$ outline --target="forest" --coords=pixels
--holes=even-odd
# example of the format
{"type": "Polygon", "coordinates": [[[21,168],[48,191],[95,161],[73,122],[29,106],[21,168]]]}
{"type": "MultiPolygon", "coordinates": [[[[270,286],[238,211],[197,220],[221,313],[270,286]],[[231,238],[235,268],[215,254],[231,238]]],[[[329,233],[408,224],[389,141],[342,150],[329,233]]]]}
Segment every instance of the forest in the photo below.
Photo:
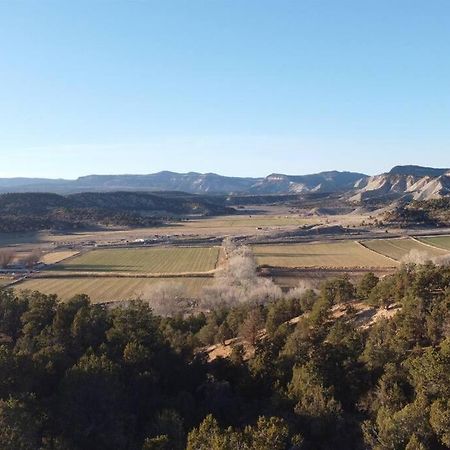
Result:
{"type": "Polygon", "coordinates": [[[227,302],[195,314],[158,315],[147,303],[138,300],[120,308],[91,304],[87,296],[79,295],[66,302],[59,302],[56,296],[32,292],[0,291],[0,449],[48,449],[225,450],[246,449],[250,450],[405,449],[450,449],[450,266],[405,264],[393,274],[380,279],[370,272],[355,284],[348,277],[328,279],[319,290],[299,289],[273,302],[268,296],[254,294],[247,301],[227,302]],[[399,312],[367,327],[359,327],[352,302],[362,302],[388,312],[394,304],[399,312]],[[241,338],[229,357],[208,359],[204,350],[210,344],[223,342],[236,337],[241,338]],[[347,304],[345,314],[337,318],[332,312],[337,304],[347,304]]]}

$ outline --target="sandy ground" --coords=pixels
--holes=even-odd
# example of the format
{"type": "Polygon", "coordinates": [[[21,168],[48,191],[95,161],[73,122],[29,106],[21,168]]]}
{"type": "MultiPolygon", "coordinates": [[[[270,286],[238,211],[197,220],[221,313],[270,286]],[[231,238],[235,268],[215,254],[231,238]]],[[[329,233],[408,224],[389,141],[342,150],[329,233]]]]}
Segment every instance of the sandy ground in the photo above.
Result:
{"type": "MultiPolygon", "coordinates": [[[[356,301],[335,305],[332,309],[332,318],[337,319],[346,316],[349,308],[356,312],[354,321],[356,326],[361,329],[365,329],[369,328],[381,320],[393,318],[401,309],[398,305],[393,305],[388,309],[371,307],[361,302],[356,301]]],[[[234,347],[237,345],[242,345],[244,349],[244,359],[250,358],[254,351],[250,345],[241,338],[228,339],[224,344],[215,344],[202,349],[203,352],[207,354],[208,360],[212,361],[220,357],[225,358],[230,357],[234,347]]],[[[290,325],[295,326],[301,320],[303,316],[299,316],[287,321],[290,325]]],[[[265,335],[265,329],[261,329],[259,335],[259,339],[264,339],[265,335]]]]}
{"type": "Polygon", "coordinates": [[[14,247],[20,250],[33,249],[37,247],[47,250],[61,246],[80,246],[92,243],[131,242],[137,239],[151,239],[169,237],[196,237],[203,238],[208,237],[237,236],[248,235],[262,236],[278,231],[287,231],[294,230],[303,225],[332,224],[340,224],[344,226],[359,225],[367,216],[352,215],[338,216],[305,216],[297,214],[275,214],[250,215],[236,215],[193,219],[162,227],[131,229],[113,229],[109,230],[60,233],[48,232],[0,234],[0,247],[14,247]]]}
{"type": "Polygon", "coordinates": [[[48,265],[55,264],[63,261],[74,256],[79,254],[79,252],[77,251],[73,251],[67,250],[69,251],[59,251],[51,252],[46,254],[41,258],[41,262],[48,265]]]}

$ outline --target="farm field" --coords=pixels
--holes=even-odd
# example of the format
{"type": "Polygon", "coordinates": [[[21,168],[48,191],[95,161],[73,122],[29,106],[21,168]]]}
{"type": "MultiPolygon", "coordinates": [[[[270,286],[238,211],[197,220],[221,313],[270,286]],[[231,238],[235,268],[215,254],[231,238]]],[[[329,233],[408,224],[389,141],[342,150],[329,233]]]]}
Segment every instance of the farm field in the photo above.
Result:
{"type": "Polygon", "coordinates": [[[155,285],[171,283],[181,285],[188,296],[196,297],[200,293],[204,286],[211,282],[211,278],[194,277],[161,279],[157,278],[145,278],[91,277],[79,277],[75,278],[42,278],[30,279],[21,283],[16,286],[16,291],[24,290],[39,291],[46,294],[57,294],[60,299],[65,301],[77,294],[84,294],[88,295],[93,303],[105,301],[117,301],[134,299],[140,297],[144,298],[147,290],[155,285]]]}
{"type": "Polygon", "coordinates": [[[207,272],[213,270],[216,266],[220,251],[219,247],[157,247],[152,248],[141,248],[109,249],[93,250],[70,260],[54,266],[55,271],[83,272],[108,272],[170,274],[207,272]]]}
{"type": "Polygon", "coordinates": [[[423,244],[413,239],[407,238],[400,238],[398,239],[383,239],[363,241],[363,244],[370,249],[394,259],[398,261],[407,256],[411,251],[415,252],[419,252],[431,258],[435,257],[444,256],[449,253],[444,250],[437,248],[433,248],[423,244]]]}
{"type": "Polygon", "coordinates": [[[4,276],[0,277],[0,288],[7,285],[8,284],[12,281],[11,277],[5,277],[7,276],[3,277],[4,276]]]}
{"type": "Polygon", "coordinates": [[[395,266],[395,262],[381,255],[376,254],[365,248],[356,242],[352,241],[341,241],[339,242],[322,243],[322,242],[299,244],[275,245],[256,245],[252,247],[253,252],[256,258],[258,265],[268,265],[278,267],[298,268],[303,267],[331,268],[352,267],[379,267],[384,268],[395,266]]]}
{"type": "Polygon", "coordinates": [[[80,252],[76,251],[57,251],[53,252],[47,253],[42,256],[41,261],[45,264],[55,264],[64,260],[70,257],[77,255],[80,252]]]}
{"type": "Polygon", "coordinates": [[[430,245],[432,245],[439,248],[450,251],[450,236],[431,236],[429,237],[420,237],[419,240],[424,243],[430,245]]]}

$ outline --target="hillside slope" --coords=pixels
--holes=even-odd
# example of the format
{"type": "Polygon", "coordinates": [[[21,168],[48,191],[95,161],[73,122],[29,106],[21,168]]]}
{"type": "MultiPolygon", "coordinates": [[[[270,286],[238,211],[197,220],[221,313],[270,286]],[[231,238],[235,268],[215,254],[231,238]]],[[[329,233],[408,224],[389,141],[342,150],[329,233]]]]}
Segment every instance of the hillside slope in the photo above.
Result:
{"type": "Polygon", "coordinates": [[[393,168],[390,172],[370,177],[362,181],[356,185],[356,192],[351,196],[350,200],[355,201],[362,201],[384,197],[386,199],[395,199],[403,197],[407,200],[428,200],[441,198],[450,194],[450,169],[438,169],[416,166],[398,166],[393,168]]]}
{"type": "Polygon", "coordinates": [[[349,172],[330,171],[316,174],[298,176],[294,176],[279,174],[272,174],[252,186],[250,190],[253,193],[272,193],[274,194],[282,192],[289,193],[322,192],[331,193],[347,191],[353,189],[356,183],[369,178],[365,174],[349,172]]]}
{"type": "Polygon", "coordinates": [[[112,192],[110,193],[83,193],[64,196],[48,193],[20,193],[0,195],[0,231],[7,232],[37,231],[47,229],[57,230],[109,226],[150,226],[160,224],[162,219],[183,215],[216,215],[233,213],[234,209],[223,206],[224,199],[211,197],[207,198],[185,193],[162,193],[154,194],[142,192],[112,192]]]}

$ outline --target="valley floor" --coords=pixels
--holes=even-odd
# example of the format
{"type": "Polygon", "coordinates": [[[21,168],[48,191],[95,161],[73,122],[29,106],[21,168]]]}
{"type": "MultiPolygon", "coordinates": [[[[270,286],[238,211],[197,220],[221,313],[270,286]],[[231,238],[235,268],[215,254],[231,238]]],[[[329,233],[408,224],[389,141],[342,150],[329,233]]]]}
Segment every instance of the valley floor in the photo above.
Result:
{"type": "Polygon", "coordinates": [[[325,278],[345,274],[356,280],[369,271],[382,275],[391,272],[403,262],[422,262],[427,259],[447,258],[450,250],[450,231],[438,229],[408,230],[380,229],[370,225],[372,217],[368,215],[302,215],[278,208],[269,210],[266,214],[217,217],[187,220],[167,227],[72,233],[34,233],[0,236],[0,246],[11,249],[23,256],[39,247],[44,253],[41,259],[44,264],[37,272],[26,276],[9,274],[1,279],[1,285],[6,286],[13,282],[16,289],[27,289],[58,294],[63,300],[81,292],[89,294],[95,302],[127,300],[141,296],[157,284],[175,284],[181,286],[189,298],[199,296],[223,261],[224,253],[219,251],[222,239],[230,236],[240,244],[250,244],[262,276],[270,277],[285,290],[303,283],[316,286],[325,278]],[[440,232],[442,236],[432,236],[440,232]]]}

